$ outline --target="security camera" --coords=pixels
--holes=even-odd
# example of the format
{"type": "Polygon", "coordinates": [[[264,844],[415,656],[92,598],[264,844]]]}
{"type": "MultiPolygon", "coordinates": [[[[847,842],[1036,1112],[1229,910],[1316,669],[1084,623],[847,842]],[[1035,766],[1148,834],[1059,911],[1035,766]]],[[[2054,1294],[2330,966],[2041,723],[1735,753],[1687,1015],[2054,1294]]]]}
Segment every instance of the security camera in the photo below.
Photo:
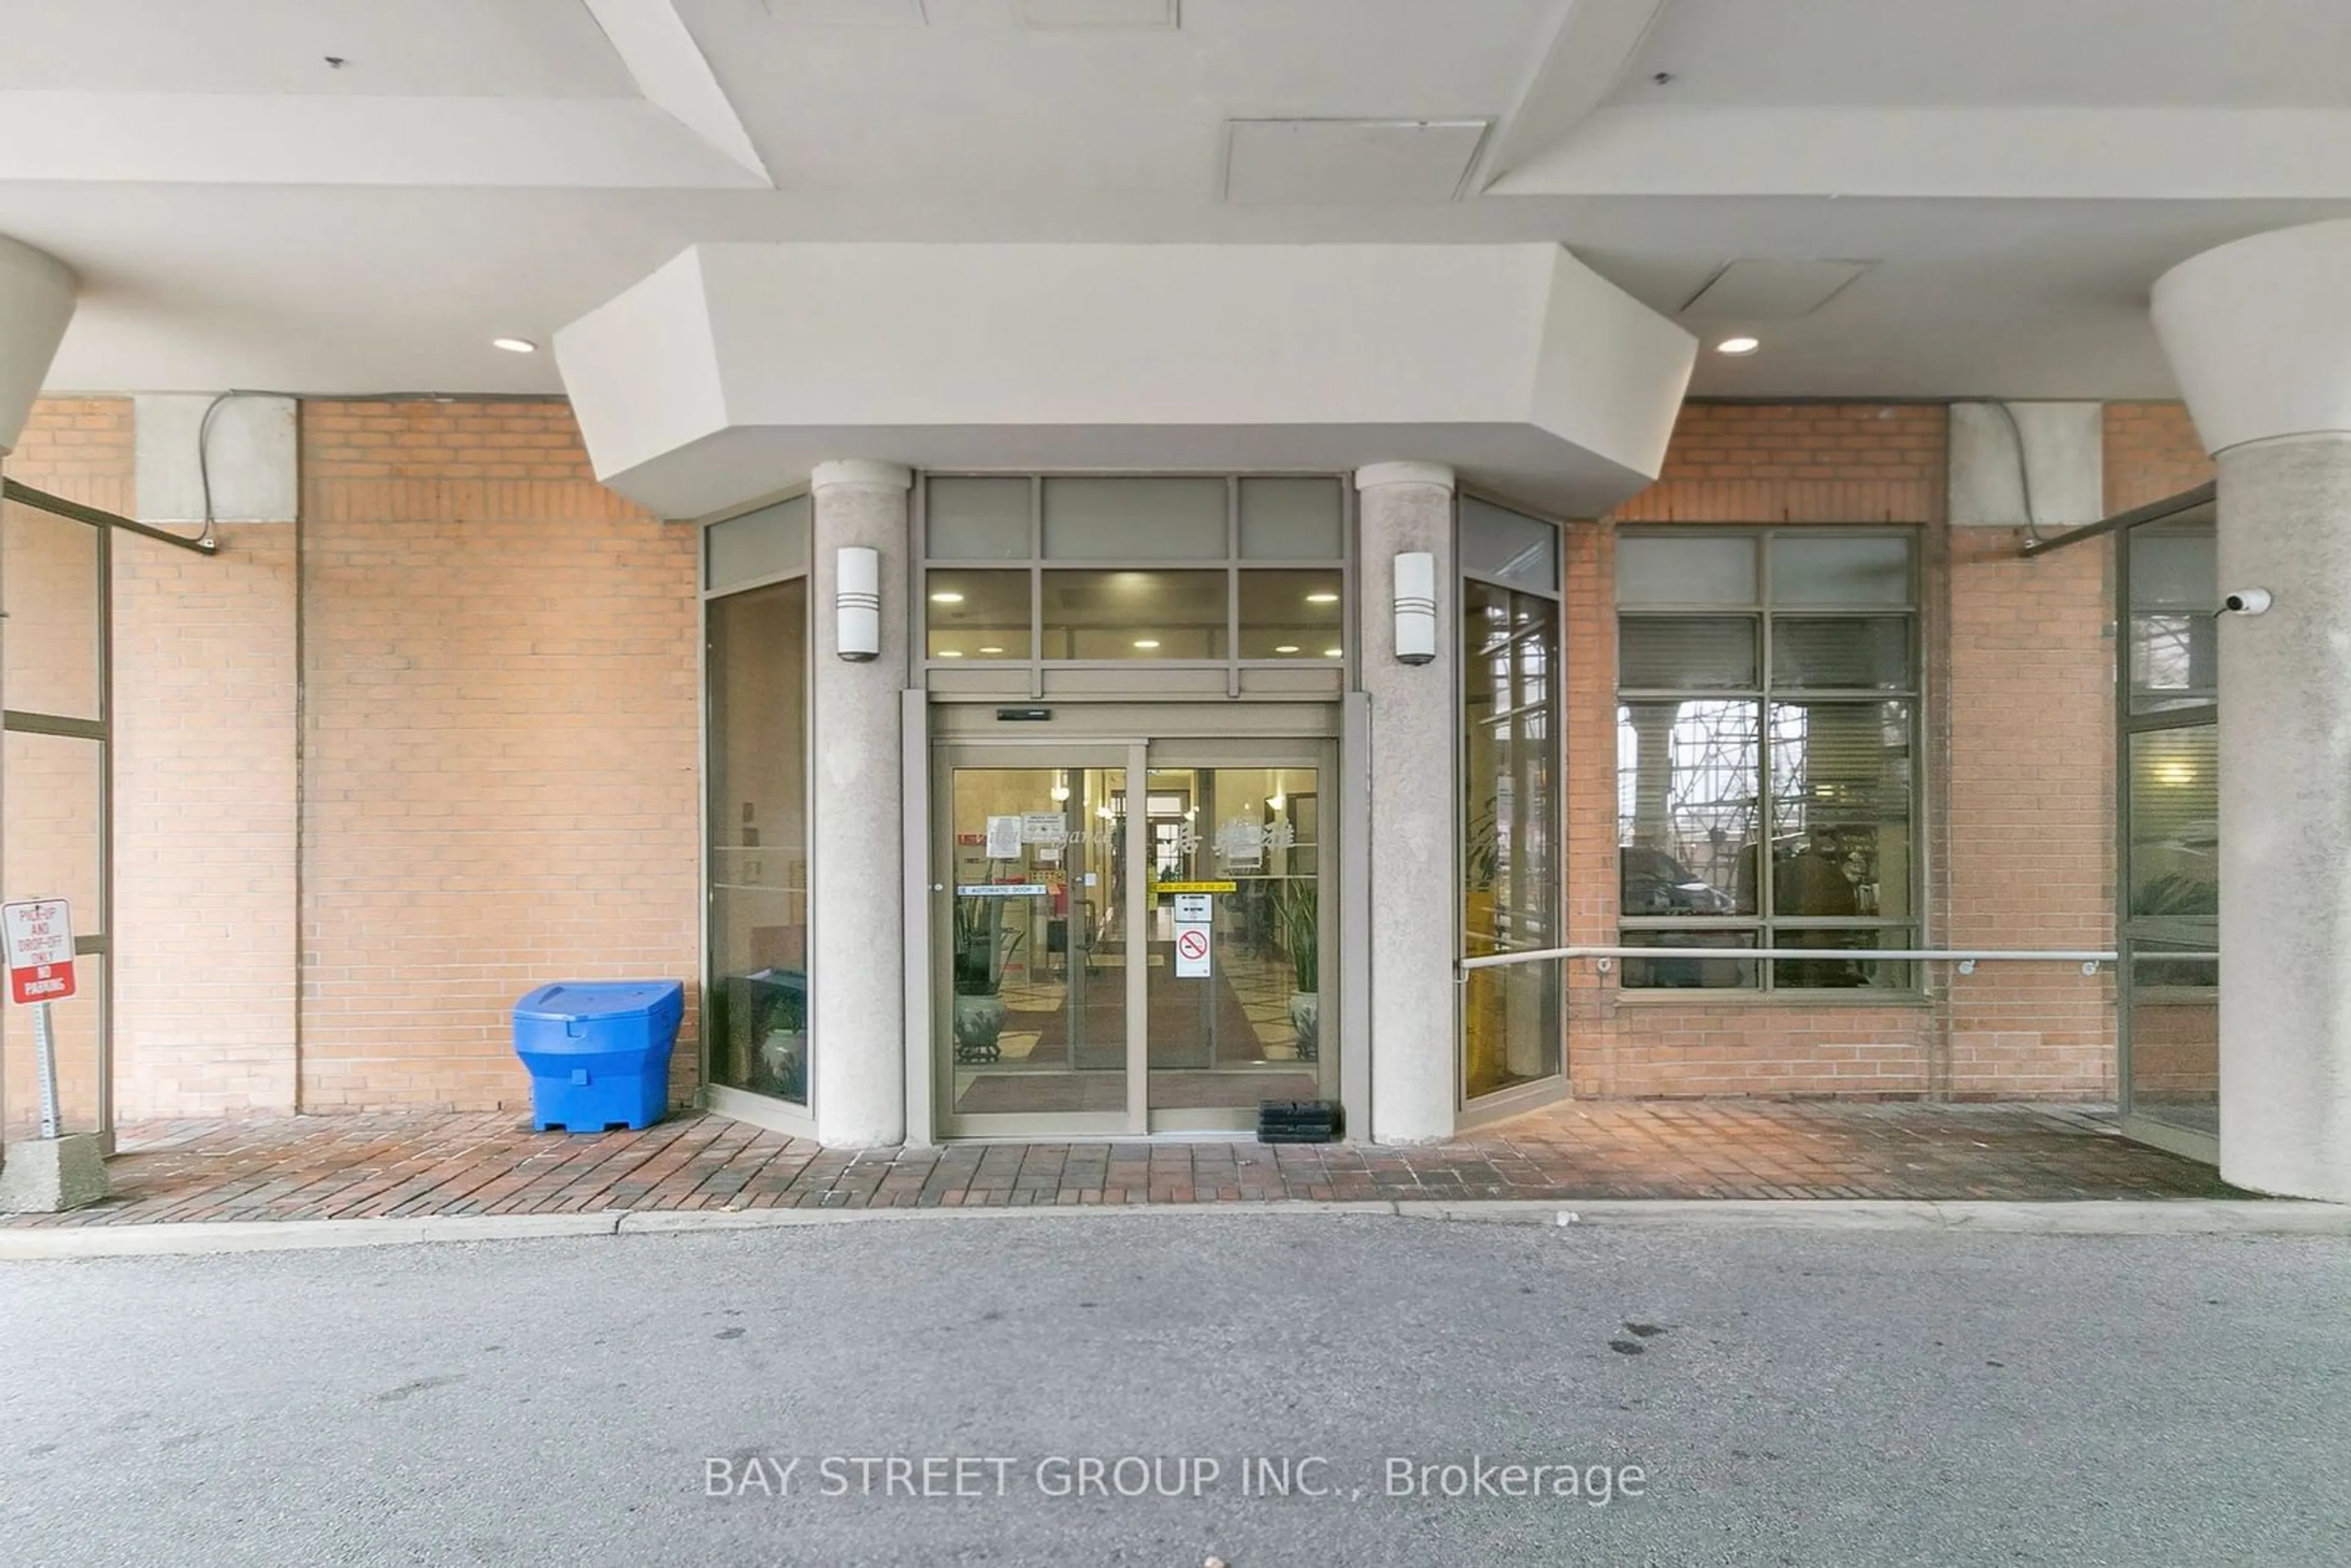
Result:
{"type": "Polygon", "coordinates": [[[2273,600],[2272,592],[2266,589],[2255,588],[2228,593],[2223,601],[2223,608],[2226,612],[2253,615],[2261,614],[2271,607],[2273,600]]]}

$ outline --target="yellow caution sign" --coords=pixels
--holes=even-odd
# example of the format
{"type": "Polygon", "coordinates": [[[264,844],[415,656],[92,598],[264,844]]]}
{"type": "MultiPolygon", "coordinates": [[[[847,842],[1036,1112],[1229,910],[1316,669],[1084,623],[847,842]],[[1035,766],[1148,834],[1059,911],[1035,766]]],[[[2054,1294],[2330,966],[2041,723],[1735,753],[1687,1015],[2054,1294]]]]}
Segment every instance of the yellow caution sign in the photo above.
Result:
{"type": "Polygon", "coordinates": [[[1237,891],[1237,883],[1230,880],[1216,881],[1165,882],[1155,883],[1151,891],[1155,894],[1231,894],[1237,891]]]}

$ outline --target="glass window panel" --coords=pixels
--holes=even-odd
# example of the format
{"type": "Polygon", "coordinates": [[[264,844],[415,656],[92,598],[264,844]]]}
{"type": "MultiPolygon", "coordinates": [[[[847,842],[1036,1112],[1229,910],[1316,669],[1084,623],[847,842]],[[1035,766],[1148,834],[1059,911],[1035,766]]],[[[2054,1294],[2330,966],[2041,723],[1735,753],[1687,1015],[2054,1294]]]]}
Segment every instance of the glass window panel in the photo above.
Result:
{"type": "MultiPolygon", "coordinates": [[[[1865,959],[1823,957],[1775,960],[1771,965],[1774,988],[1846,989],[1854,988],[1906,989],[1912,988],[1911,964],[1906,961],[1877,962],[1865,959]]],[[[1773,931],[1771,946],[1781,948],[1816,948],[1828,952],[1878,948],[1896,950],[1912,946],[1914,933],[1905,928],[1871,927],[1856,928],[1778,927],[1773,931]]]]}
{"type": "Polygon", "coordinates": [[[2139,733],[2128,736],[2128,915],[2133,917],[2218,917],[2218,752],[2216,727],[2200,725],[2186,728],[2139,733]]]}
{"type": "Polygon", "coordinates": [[[1244,559],[1317,560],[1340,559],[1343,553],[1343,497],[1339,480],[1322,477],[1262,477],[1239,480],[1239,552],[1244,559]]]}
{"type": "Polygon", "coordinates": [[[1912,784],[1910,705],[1907,702],[1841,703],[1772,703],[1770,744],[1774,828],[1772,860],[1773,914],[1808,919],[1912,915],[1910,817],[1912,784]]]}
{"type": "Polygon", "coordinates": [[[1558,590],[1558,529],[1554,525],[1499,507],[1472,497],[1460,497],[1458,531],[1461,571],[1503,580],[1550,592],[1558,590]]]}
{"type": "Polygon", "coordinates": [[[2128,651],[2131,712],[2147,713],[2210,704],[2217,700],[2218,656],[2217,612],[2179,610],[2143,611],[2135,601],[2131,608],[2128,651]]]}
{"type": "Polygon", "coordinates": [[[2217,932],[2198,943],[2131,942],[2126,999],[2129,1074],[2126,1091],[2129,1113],[2210,1136],[2218,1136],[2219,973],[2217,932]]]}
{"type": "Polygon", "coordinates": [[[709,601],[707,614],[710,1019],[709,1072],[714,1082],[805,1103],[808,1092],[806,1011],[808,930],[806,797],[807,579],[799,579],[709,601]]]}
{"type": "MultiPolygon", "coordinates": [[[[1558,605],[1549,599],[1469,580],[1461,584],[1464,706],[1463,928],[1469,955],[1553,946],[1559,943],[1561,853],[1557,830],[1555,694],[1551,674],[1558,645],[1558,605]]],[[[1562,1043],[1559,966],[1545,964],[1473,972],[1465,987],[1462,1071],[1464,1096],[1471,1099],[1560,1072],[1562,1043]]]]}
{"type": "Polygon", "coordinates": [[[1343,578],[1338,570],[1243,570],[1239,576],[1239,656],[1245,659],[1284,659],[1332,660],[1343,654],[1343,578]]]}
{"type": "Polygon", "coordinates": [[[925,574],[926,657],[936,659],[956,659],[971,661],[1028,660],[1031,653],[1030,573],[1026,569],[985,570],[934,568],[925,574]]]}
{"type": "Polygon", "coordinates": [[[2195,526],[2146,524],[2130,531],[2128,584],[2134,609],[2177,609],[2209,613],[2216,609],[2219,601],[2214,528],[2209,521],[2195,526]]]}
{"type": "Polygon", "coordinates": [[[801,495],[711,526],[705,532],[706,557],[705,588],[715,591],[791,571],[806,570],[809,560],[811,518],[810,498],[801,495]]]}
{"type": "Polygon", "coordinates": [[[0,527],[0,583],[5,583],[8,631],[5,705],[10,709],[93,720],[100,716],[99,543],[98,528],[21,504],[9,503],[0,514],[5,524],[0,527]]]}
{"type": "Polygon", "coordinates": [[[1031,554],[1030,525],[1032,481],[1025,476],[969,476],[931,478],[925,487],[925,526],[928,556],[940,559],[1027,559],[1031,554]]]}
{"type": "Polygon", "coordinates": [[[1217,660],[1227,656],[1228,574],[1224,570],[1048,570],[1043,575],[1043,656],[1049,660],[1217,660]]]}
{"type": "Polygon", "coordinates": [[[1758,962],[1735,958],[1669,956],[1673,948],[1718,949],[1756,946],[1756,932],[1738,929],[1670,930],[1630,930],[1623,932],[1620,946],[1667,949],[1658,957],[1628,957],[1621,963],[1619,985],[1625,989],[1679,988],[1754,988],[1758,984],[1758,962]]]}
{"type": "Polygon", "coordinates": [[[1228,553],[1226,480],[1220,477],[1060,477],[1044,479],[1043,553],[1048,559],[1085,560],[1223,559],[1228,553]]]}
{"type": "Polygon", "coordinates": [[[1658,916],[1713,917],[1755,914],[1759,907],[1753,864],[1761,820],[1759,801],[1761,706],[1755,702],[1698,700],[1630,703],[1620,706],[1618,717],[1618,795],[1621,914],[1626,917],[1658,916]]]}
{"type": "Polygon", "coordinates": [[[1757,648],[1757,622],[1755,617],[1687,617],[1625,616],[1619,622],[1619,685],[1629,689],[1691,688],[1724,690],[1756,689],[1761,681],[1757,648]]]}
{"type": "Polygon", "coordinates": [[[1693,605],[1752,606],[1759,601],[1756,540],[1751,537],[1672,537],[1637,535],[1619,537],[1616,548],[1616,599],[1621,605],[1693,605]]]}
{"type": "Polygon", "coordinates": [[[1771,573],[1772,601],[1775,605],[1822,606],[1877,604],[1907,605],[1912,600],[1910,540],[1904,537],[1782,534],[1771,538],[1771,573]]]}
{"type": "Polygon", "coordinates": [[[1775,689],[1794,687],[1907,689],[1912,684],[1911,619],[1906,616],[1818,618],[1782,616],[1772,620],[1772,684],[1775,689]]]}

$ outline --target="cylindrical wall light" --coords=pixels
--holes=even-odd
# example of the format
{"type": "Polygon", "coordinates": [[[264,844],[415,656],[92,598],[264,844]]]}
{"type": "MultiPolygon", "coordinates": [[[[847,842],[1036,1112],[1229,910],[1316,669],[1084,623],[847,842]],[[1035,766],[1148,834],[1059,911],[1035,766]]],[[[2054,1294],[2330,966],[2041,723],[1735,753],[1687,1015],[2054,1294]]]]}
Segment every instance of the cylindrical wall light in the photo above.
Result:
{"type": "Polygon", "coordinates": [[[1437,623],[1435,556],[1428,552],[1405,552],[1395,556],[1394,607],[1396,658],[1405,664],[1420,665],[1435,661],[1437,651],[1437,623]]]}
{"type": "Polygon", "coordinates": [[[878,657],[880,636],[879,559],[877,549],[865,547],[840,547],[836,551],[836,640],[838,657],[850,662],[869,662],[878,657]]]}

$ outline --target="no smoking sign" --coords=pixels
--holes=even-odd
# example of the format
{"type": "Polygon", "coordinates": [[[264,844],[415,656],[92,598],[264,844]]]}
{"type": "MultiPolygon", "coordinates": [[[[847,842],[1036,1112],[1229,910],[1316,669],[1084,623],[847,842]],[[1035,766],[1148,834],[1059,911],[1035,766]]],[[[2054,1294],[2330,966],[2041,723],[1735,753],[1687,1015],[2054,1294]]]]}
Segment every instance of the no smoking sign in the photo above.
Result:
{"type": "Polygon", "coordinates": [[[1176,927],[1175,973],[1177,977],[1207,977],[1211,972],[1211,937],[1209,926],[1203,925],[1180,925],[1176,927]]]}

